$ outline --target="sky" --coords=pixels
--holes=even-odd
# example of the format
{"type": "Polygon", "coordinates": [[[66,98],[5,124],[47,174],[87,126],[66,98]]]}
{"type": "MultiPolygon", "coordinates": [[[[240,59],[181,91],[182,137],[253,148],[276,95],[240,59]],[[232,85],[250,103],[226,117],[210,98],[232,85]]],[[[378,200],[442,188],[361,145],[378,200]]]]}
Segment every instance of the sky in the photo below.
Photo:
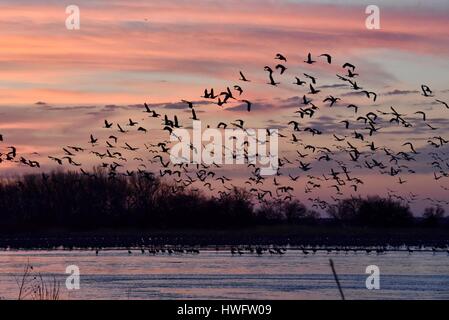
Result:
{"type": "MultiPolygon", "coordinates": [[[[20,155],[41,161],[41,170],[52,170],[56,165],[47,155],[62,156],[61,148],[70,144],[87,145],[91,133],[103,140],[110,134],[102,128],[104,119],[126,125],[130,116],[150,131],[149,136],[134,132],[128,135],[136,145],[164,138],[159,122],[144,118],[142,111],[143,101],[171,116],[178,113],[185,127],[189,126],[190,111],[180,101],[184,99],[198,102],[197,112],[205,122],[214,126],[223,119],[229,121],[244,117],[248,127],[263,128],[275,127],[290,132],[287,123],[295,117],[302,95],[309,91],[293,84],[294,76],[309,72],[319,77],[318,88],[339,97],[343,100],[331,109],[323,103],[319,115],[303,123],[322,130],[325,135],[313,137],[300,133],[304,140],[326,146],[332,146],[332,134],[347,135],[338,122],[353,115],[344,105],[354,103],[369,111],[395,106],[416,123],[411,129],[387,127],[375,138],[376,144],[388,146],[399,152],[407,149],[401,144],[411,139],[422,151],[414,165],[416,174],[402,176],[408,183],[398,186],[396,177],[389,177],[362,167],[358,173],[367,179],[362,192],[368,194],[384,193],[387,187],[405,194],[422,190],[423,195],[441,199],[446,197],[444,178],[436,182],[428,153],[433,151],[426,142],[430,136],[447,134],[449,110],[421,95],[420,84],[430,85],[437,99],[449,101],[449,2],[444,0],[424,1],[357,1],[353,0],[227,1],[102,1],[96,0],[78,1],[0,0],[0,132],[5,139],[0,148],[4,154],[8,146],[15,145],[20,155]],[[214,104],[200,103],[205,87],[221,91],[236,84],[244,86],[245,99],[253,101],[253,109],[249,116],[238,101],[222,108],[214,104]],[[380,94],[375,104],[339,83],[336,74],[345,72],[341,67],[347,61],[357,66],[359,84],[380,94]],[[287,71],[278,87],[268,86],[264,65],[274,66],[279,62],[273,59],[277,52],[287,56],[287,71]],[[380,9],[380,30],[367,30],[365,7],[376,3],[380,9]],[[74,4],[80,8],[80,30],[66,30],[66,6],[74,4]],[[332,66],[321,61],[311,66],[303,62],[310,51],[316,57],[326,52],[333,56],[332,66]],[[432,131],[413,113],[425,109],[430,124],[439,128],[436,133],[432,131]],[[250,83],[239,83],[239,70],[251,79],[250,83]]],[[[34,170],[15,163],[3,162],[0,166],[0,174],[6,177],[34,170]]],[[[316,163],[314,175],[328,174],[332,164],[316,163]]],[[[287,141],[281,145],[281,155],[290,156],[297,150],[287,141]]],[[[96,164],[88,154],[79,157],[87,167],[96,164]]],[[[301,186],[294,191],[300,199],[309,198],[301,186]]],[[[330,197],[332,189],[324,188],[316,196],[330,197]]],[[[230,169],[236,180],[244,178],[240,170],[230,169]]],[[[426,204],[417,204],[420,211],[426,204]]],[[[292,169],[291,173],[306,174],[292,169]]],[[[437,151],[444,154],[445,146],[437,151]]]]}

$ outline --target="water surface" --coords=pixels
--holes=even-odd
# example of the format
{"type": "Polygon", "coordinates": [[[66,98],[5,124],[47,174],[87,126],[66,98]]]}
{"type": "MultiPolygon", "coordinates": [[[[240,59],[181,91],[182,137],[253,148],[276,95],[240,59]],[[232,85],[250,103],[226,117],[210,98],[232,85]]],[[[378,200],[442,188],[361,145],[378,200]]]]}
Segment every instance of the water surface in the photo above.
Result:
{"type": "Polygon", "coordinates": [[[61,299],[339,299],[339,294],[329,264],[329,258],[333,259],[346,299],[449,299],[449,255],[445,252],[434,253],[430,252],[389,252],[382,255],[361,253],[332,253],[320,252],[306,255],[300,250],[289,250],[282,256],[265,254],[261,256],[253,254],[233,255],[228,251],[202,250],[200,254],[161,254],[153,255],[135,250],[130,254],[125,250],[100,251],[97,257],[94,251],[72,251],[57,250],[53,251],[0,251],[0,297],[6,299],[16,299],[18,290],[16,280],[22,275],[24,266],[29,262],[33,267],[34,272],[40,272],[46,280],[55,276],[61,284],[61,299]],[[80,290],[67,290],[65,286],[65,270],[68,265],[77,265],[80,270],[80,290]],[[367,290],[365,284],[366,276],[365,270],[368,265],[377,265],[380,269],[380,290],[367,290]]]}

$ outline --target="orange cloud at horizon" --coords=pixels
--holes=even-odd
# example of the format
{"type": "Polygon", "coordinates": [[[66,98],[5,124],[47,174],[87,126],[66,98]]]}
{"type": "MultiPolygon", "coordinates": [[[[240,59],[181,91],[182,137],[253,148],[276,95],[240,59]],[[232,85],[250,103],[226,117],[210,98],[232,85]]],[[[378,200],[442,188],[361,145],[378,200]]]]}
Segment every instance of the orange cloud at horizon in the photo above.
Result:
{"type": "Polygon", "coordinates": [[[190,3],[153,1],[149,4],[139,1],[124,3],[111,2],[107,5],[94,2],[81,5],[81,30],[69,31],[65,29],[65,9],[62,5],[24,4],[2,6],[2,20],[0,24],[0,46],[2,50],[0,57],[0,104],[17,104],[45,100],[55,103],[108,103],[135,103],[147,95],[155,96],[156,101],[180,99],[166,89],[166,83],[182,77],[192,78],[181,83],[189,89],[180,89],[185,94],[196,84],[199,88],[218,79],[235,79],[237,70],[244,69],[250,71],[260,69],[275,52],[282,51],[299,65],[308,52],[329,52],[336,56],[351,58],[368,49],[390,49],[413,52],[422,56],[447,55],[449,51],[448,17],[441,13],[391,8],[382,12],[382,29],[378,31],[365,30],[365,15],[363,6],[280,3],[247,1],[243,2],[231,1],[224,3],[212,2],[190,3]],[[117,82],[123,82],[130,87],[129,94],[118,89],[117,82]],[[152,76],[166,82],[160,84],[156,79],[148,80],[152,76]],[[144,85],[145,81],[152,84],[150,90],[144,85]],[[136,72],[142,74],[143,78],[135,77],[136,72]]]}

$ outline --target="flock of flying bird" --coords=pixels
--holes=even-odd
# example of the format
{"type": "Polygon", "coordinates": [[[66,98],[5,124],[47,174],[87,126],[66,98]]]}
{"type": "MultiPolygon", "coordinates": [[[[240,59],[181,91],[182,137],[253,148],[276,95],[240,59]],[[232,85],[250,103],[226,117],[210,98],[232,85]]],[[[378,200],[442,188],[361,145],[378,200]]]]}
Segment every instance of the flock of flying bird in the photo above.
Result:
{"type": "MultiPolygon", "coordinates": [[[[449,141],[437,133],[439,129],[432,125],[424,111],[418,111],[411,115],[404,114],[395,107],[378,106],[379,93],[361,86],[358,82],[359,76],[356,66],[350,63],[344,63],[335,80],[353,91],[351,96],[357,96],[374,107],[343,103],[342,96],[326,95],[318,77],[310,72],[290,77],[287,58],[279,53],[274,56],[274,63],[263,68],[267,77],[266,85],[274,87],[281,86],[283,81],[289,85],[294,85],[305,92],[298,100],[297,107],[284,127],[278,134],[280,145],[292,145],[294,150],[279,154],[277,174],[273,176],[262,176],[258,165],[248,163],[250,158],[259,156],[249,153],[247,142],[230,151],[234,159],[243,156],[247,162],[249,176],[242,182],[234,182],[238,179],[223,175],[223,164],[172,164],[169,159],[171,142],[169,138],[175,136],[174,129],[184,127],[176,114],[173,118],[144,102],[141,111],[167,134],[167,139],[136,145],[126,139],[128,133],[132,131],[149,134],[148,126],[131,118],[125,123],[119,124],[104,120],[103,130],[109,130],[104,141],[92,134],[84,146],[64,146],[59,155],[47,156],[50,160],[61,166],[79,169],[84,174],[95,179],[95,174],[84,168],[79,156],[92,155],[108,173],[112,180],[120,175],[131,176],[136,174],[151,178],[155,175],[170,179],[174,193],[189,189],[193,191],[205,190],[216,196],[229,194],[235,187],[243,184],[260,203],[274,198],[285,201],[295,198],[296,184],[302,181],[304,193],[314,208],[325,210],[332,201],[321,199],[317,193],[325,188],[331,190],[333,202],[338,202],[345,196],[346,188],[351,193],[357,193],[366,182],[354,172],[361,169],[396,178],[397,187],[407,183],[406,176],[417,173],[413,166],[419,155],[427,150],[435,182],[439,183],[449,176],[449,159],[443,151],[449,141]],[[373,140],[386,126],[394,128],[401,127],[412,131],[415,126],[428,129],[427,148],[419,149],[410,141],[403,141],[398,152],[373,140]],[[308,124],[322,110],[337,106],[351,112],[352,117],[335,124],[335,130],[344,134],[324,132],[319,128],[308,124]],[[332,144],[328,140],[322,145],[309,141],[326,134],[331,134],[332,144]],[[132,161],[138,163],[133,171],[127,164],[132,161]]],[[[201,96],[201,106],[214,105],[221,107],[237,105],[247,112],[257,112],[257,104],[243,98],[248,84],[256,82],[240,70],[236,83],[221,90],[206,88],[201,96]]],[[[40,169],[40,162],[20,156],[13,145],[0,155],[0,161],[10,161],[40,169]]],[[[389,196],[408,203],[420,200],[430,201],[434,205],[448,205],[448,201],[431,198],[422,199],[415,193],[402,194],[392,189],[387,189],[389,196]]],[[[427,102],[439,107],[449,109],[448,103],[436,98],[430,86],[421,85],[421,95],[427,102]]],[[[303,63],[310,67],[315,64],[334,64],[333,57],[327,53],[315,56],[309,53],[303,63]]],[[[221,121],[215,127],[220,129],[233,128],[247,130],[244,118],[230,122],[221,121]]],[[[189,119],[200,120],[197,111],[199,103],[195,101],[181,100],[192,115],[189,119]]],[[[192,152],[196,152],[195,147],[191,145],[192,152]]],[[[443,184],[439,187],[449,191],[443,184]]]]}

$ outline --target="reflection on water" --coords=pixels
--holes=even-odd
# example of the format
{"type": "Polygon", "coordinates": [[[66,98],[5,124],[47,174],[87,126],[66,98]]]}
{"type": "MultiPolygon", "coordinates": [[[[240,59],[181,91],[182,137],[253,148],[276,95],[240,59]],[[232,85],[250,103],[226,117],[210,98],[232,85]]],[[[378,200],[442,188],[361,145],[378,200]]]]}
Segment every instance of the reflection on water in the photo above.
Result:
{"type": "Polygon", "coordinates": [[[339,299],[339,294],[329,266],[329,258],[333,258],[346,298],[354,299],[449,299],[449,255],[444,252],[436,253],[426,252],[410,254],[406,252],[390,252],[381,255],[360,253],[340,254],[321,252],[305,255],[300,251],[289,250],[285,255],[232,255],[227,251],[204,250],[199,254],[169,254],[152,255],[135,250],[131,255],[125,250],[100,251],[97,257],[93,251],[6,251],[0,252],[0,298],[15,299],[18,291],[15,279],[21,276],[24,266],[28,262],[45,277],[56,277],[61,282],[61,299],[247,299],[339,299]],[[81,276],[81,290],[69,291],[65,288],[65,270],[67,265],[79,265],[81,276]],[[381,271],[380,290],[367,290],[365,286],[366,277],[365,270],[368,265],[377,265],[381,271]]]}

